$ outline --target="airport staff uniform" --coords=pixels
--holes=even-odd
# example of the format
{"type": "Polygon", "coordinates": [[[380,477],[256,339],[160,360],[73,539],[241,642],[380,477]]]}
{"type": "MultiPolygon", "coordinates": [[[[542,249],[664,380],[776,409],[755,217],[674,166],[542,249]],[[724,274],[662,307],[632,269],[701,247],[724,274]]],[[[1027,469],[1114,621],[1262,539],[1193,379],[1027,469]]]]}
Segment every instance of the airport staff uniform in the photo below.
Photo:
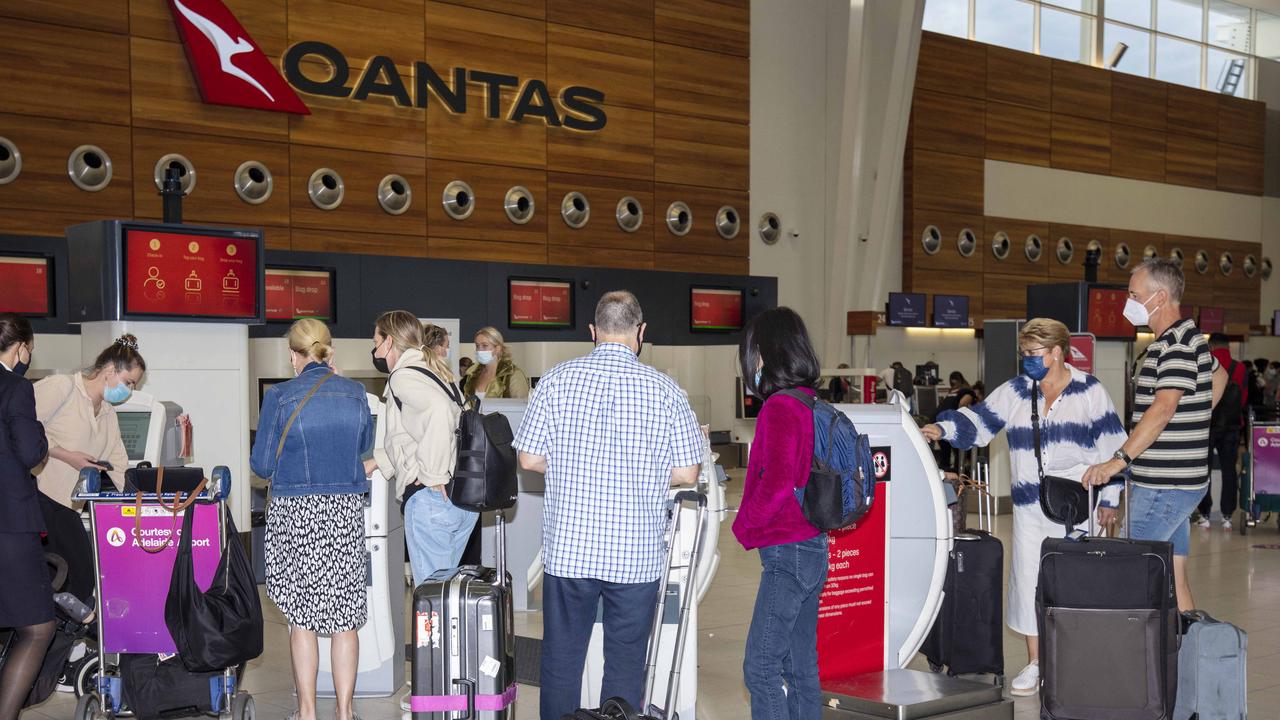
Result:
{"type": "Polygon", "coordinates": [[[4,582],[0,584],[0,627],[22,627],[44,623],[53,619],[52,591],[43,556],[40,534],[44,529],[37,498],[36,485],[29,471],[44,460],[47,450],[45,433],[36,418],[36,406],[31,383],[0,363],[0,568],[4,568],[4,582]]]}

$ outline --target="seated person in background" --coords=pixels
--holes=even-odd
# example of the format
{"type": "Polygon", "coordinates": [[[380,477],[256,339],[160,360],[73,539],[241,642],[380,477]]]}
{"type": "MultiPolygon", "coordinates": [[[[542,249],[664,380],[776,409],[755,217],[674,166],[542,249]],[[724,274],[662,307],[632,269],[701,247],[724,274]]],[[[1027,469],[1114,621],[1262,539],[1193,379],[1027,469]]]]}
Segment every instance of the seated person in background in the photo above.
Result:
{"type": "Polygon", "coordinates": [[[529,377],[514,362],[500,332],[495,327],[485,327],[476,332],[475,339],[477,364],[470,367],[463,379],[463,391],[466,396],[476,395],[481,398],[528,398],[530,390],[529,377]]]}
{"type": "Polygon", "coordinates": [[[469,357],[462,357],[459,361],[459,371],[460,375],[465,377],[469,370],[474,365],[474,361],[469,357]]]}
{"type": "MultiPolygon", "coordinates": [[[[938,407],[931,421],[935,423],[943,412],[953,412],[964,407],[968,407],[977,402],[975,394],[969,385],[963,374],[958,371],[953,371],[949,377],[950,393],[938,402],[938,407]]],[[[952,445],[946,439],[942,439],[938,441],[939,448],[934,452],[940,468],[946,470],[955,468],[952,445]]]]}
{"type": "MultiPolygon", "coordinates": [[[[845,403],[850,396],[850,384],[848,376],[836,376],[831,378],[828,387],[830,395],[829,402],[836,403],[845,403]]],[[[850,367],[848,363],[841,363],[836,367],[839,369],[847,369],[850,367]]]]}
{"type": "Polygon", "coordinates": [[[979,381],[972,384],[971,389],[974,394],[974,402],[981,402],[986,399],[985,382],[979,381]]]}

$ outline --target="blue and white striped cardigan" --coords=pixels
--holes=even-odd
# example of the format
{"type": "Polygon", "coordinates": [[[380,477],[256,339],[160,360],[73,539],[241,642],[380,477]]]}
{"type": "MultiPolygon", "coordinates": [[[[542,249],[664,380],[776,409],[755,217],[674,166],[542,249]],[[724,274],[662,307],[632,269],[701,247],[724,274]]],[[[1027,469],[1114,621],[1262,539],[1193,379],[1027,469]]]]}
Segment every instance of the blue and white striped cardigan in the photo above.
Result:
{"type": "MultiPolygon", "coordinates": [[[[1068,365],[1071,380],[1050,410],[1046,412],[1043,395],[1039,394],[1042,452],[1045,474],[1079,480],[1089,466],[1109,460],[1128,438],[1108,393],[1096,378],[1068,365]]],[[[1007,433],[1013,481],[1011,492],[1015,506],[1037,505],[1039,501],[1039,476],[1034,452],[1030,402],[1032,383],[1028,376],[1020,375],[993,390],[985,401],[976,405],[940,414],[938,423],[947,441],[961,450],[988,445],[1003,428],[1007,433]]],[[[1117,507],[1120,488],[1114,485],[1102,491],[1100,505],[1117,507]]]]}

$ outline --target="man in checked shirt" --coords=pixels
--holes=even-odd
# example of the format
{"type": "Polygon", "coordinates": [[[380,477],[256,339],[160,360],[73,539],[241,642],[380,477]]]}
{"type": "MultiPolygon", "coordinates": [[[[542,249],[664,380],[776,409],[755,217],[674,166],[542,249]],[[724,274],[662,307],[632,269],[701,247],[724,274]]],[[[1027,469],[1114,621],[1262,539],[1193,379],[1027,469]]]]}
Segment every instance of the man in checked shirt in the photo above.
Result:
{"type": "Polygon", "coordinates": [[[581,682],[589,639],[602,600],[605,665],[600,698],[622,697],[638,708],[643,696],[645,650],[659,587],[666,572],[663,542],[667,526],[666,505],[669,486],[695,484],[704,452],[704,438],[684,392],[671,378],[638,361],[646,327],[639,302],[630,291],[605,293],[597,306],[591,331],[596,347],[589,355],[557,365],[539,380],[515,440],[523,469],[545,473],[546,490],[543,523],[543,632],[540,699],[540,720],[560,720],[580,707],[581,682]]]}

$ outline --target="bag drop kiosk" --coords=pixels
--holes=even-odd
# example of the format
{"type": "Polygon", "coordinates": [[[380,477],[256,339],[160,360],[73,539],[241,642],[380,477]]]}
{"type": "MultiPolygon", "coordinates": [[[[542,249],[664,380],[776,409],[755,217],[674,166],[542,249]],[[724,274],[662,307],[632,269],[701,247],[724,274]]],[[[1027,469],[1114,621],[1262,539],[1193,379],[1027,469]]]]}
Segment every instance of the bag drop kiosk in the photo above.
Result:
{"type": "Polygon", "coordinates": [[[183,408],[174,402],[157,400],[152,394],[135,390],[125,402],[114,407],[122,439],[131,469],[148,462],[153,467],[169,467],[185,465],[191,450],[191,439],[188,428],[178,424],[178,417],[183,414],[183,408]]]}

